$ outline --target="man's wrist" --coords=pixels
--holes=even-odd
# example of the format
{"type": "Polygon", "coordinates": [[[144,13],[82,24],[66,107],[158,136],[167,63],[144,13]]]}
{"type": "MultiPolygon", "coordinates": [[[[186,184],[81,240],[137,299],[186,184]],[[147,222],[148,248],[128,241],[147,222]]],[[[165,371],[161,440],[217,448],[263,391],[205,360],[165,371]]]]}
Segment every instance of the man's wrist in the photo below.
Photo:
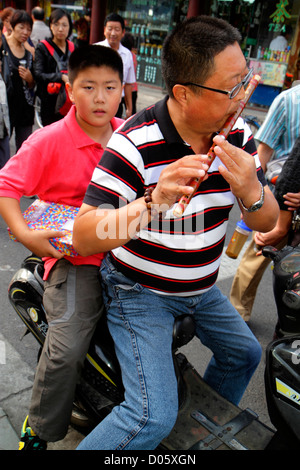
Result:
{"type": "Polygon", "coordinates": [[[258,199],[253,203],[247,206],[245,206],[243,201],[241,200],[243,199],[239,199],[242,207],[247,213],[255,212],[260,209],[263,205],[264,201],[264,188],[261,182],[259,180],[259,182],[261,189],[260,194],[260,198],[258,199]]]}

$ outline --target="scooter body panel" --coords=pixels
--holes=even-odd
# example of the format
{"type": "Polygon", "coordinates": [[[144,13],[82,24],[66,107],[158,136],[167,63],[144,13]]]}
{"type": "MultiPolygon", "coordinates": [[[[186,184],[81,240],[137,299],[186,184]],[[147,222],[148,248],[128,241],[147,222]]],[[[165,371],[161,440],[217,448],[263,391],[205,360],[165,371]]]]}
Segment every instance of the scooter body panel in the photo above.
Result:
{"type": "Polygon", "coordinates": [[[265,373],[266,393],[269,415],[272,422],[276,428],[280,430],[291,442],[297,442],[300,449],[300,335],[296,335],[281,339],[270,344],[267,349],[266,354],[266,366],[265,373]]]}
{"type": "MultiPolygon", "coordinates": [[[[174,364],[178,380],[179,403],[180,407],[177,421],[170,435],[161,444],[159,448],[173,450],[183,449],[204,450],[261,450],[267,448],[274,436],[274,431],[265,426],[251,410],[242,410],[228,402],[207,385],[183,355],[175,352],[177,348],[187,343],[194,336],[194,324],[190,316],[185,316],[174,324],[173,340],[174,364]]],[[[96,425],[118,404],[122,402],[124,395],[121,373],[114,347],[104,314],[98,324],[87,354],[76,394],[76,402],[89,419],[78,419],[82,426],[96,425]]],[[[266,387],[269,411],[272,422],[280,431],[292,436],[291,441],[300,434],[300,400],[299,395],[300,389],[299,370],[300,354],[293,353],[290,340],[272,342],[268,348],[266,371],[266,387]],[[279,384],[283,384],[290,392],[290,396],[285,396],[278,390],[279,384]],[[298,364],[292,363],[299,359],[298,364]]],[[[43,301],[42,261],[32,255],[25,260],[22,267],[13,277],[8,289],[9,299],[17,313],[42,346],[45,340],[48,326],[43,301]]],[[[300,334],[292,340],[299,341],[298,352],[300,348],[300,334]]]]}

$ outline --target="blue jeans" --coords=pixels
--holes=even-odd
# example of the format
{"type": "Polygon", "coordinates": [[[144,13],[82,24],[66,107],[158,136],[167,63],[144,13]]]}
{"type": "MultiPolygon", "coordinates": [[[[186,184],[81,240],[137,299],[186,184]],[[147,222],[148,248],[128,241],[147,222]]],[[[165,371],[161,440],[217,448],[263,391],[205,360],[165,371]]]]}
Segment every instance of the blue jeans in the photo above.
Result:
{"type": "Polygon", "coordinates": [[[153,450],[171,432],[176,420],[178,409],[177,384],[173,364],[171,348],[174,318],[185,313],[193,315],[196,322],[196,334],[203,344],[212,350],[213,356],[204,375],[204,380],[225,398],[234,403],[238,403],[261,358],[261,347],[243,320],[227,299],[215,286],[205,294],[189,297],[178,297],[158,295],[127,278],[115,269],[108,256],[101,266],[101,271],[110,332],[114,340],[117,355],[120,363],[125,391],[125,400],[110,413],[79,445],[78,450],[153,450]]]}

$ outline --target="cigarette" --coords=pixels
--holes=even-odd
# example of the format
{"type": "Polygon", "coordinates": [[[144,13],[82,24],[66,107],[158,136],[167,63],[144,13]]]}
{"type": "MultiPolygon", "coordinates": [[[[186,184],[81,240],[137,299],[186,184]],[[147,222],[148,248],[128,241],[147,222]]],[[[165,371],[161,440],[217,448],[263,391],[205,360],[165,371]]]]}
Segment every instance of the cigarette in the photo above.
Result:
{"type": "MultiPolygon", "coordinates": [[[[224,137],[226,139],[228,136],[238,118],[244,109],[247,103],[257,86],[261,78],[259,75],[254,75],[250,81],[245,91],[245,98],[241,101],[237,110],[233,115],[231,115],[225,123],[223,128],[219,131],[219,135],[224,137]]],[[[187,206],[200,185],[204,178],[197,178],[191,179],[187,186],[193,187],[193,193],[190,195],[183,195],[178,202],[173,211],[174,216],[178,217],[182,216],[187,206]]],[[[214,148],[216,144],[213,144],[207,154],[209,160],[207,165],[210,167],[215,158],[214,148]]]]}

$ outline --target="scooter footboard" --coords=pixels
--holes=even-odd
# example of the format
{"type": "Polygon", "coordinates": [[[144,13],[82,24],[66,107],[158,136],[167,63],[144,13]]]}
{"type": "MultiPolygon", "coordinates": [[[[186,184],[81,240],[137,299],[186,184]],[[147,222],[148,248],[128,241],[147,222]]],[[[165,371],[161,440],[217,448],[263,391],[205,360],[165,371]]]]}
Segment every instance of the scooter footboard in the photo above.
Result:
{"type": "Polygon", "coordinates": [[[171,433],[161,444],[160,448],[172,450],[262,450],[266,448],[274,434],[272,430],[259,421],[257,415],[250,410],[242,410],[229,402],[207,385],[191,365],[186,361],[183,373],[186,389],[185,399],[179,411],[177,420],[171,433]]]}

